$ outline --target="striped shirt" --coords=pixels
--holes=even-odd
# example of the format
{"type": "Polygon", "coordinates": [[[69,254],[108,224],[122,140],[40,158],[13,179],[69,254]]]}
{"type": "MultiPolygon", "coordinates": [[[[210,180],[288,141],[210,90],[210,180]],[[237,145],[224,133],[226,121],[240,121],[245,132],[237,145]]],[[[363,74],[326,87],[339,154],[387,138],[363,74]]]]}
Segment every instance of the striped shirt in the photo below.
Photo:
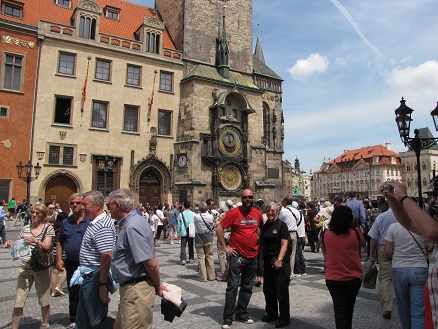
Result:
{"type": "MultiPolygon", "coordinates": [[[[52,237],[52,239],[55,235],[54,231],[53,226],[46,224],[44,224],[44,226],[40,233],[37,235],[32,234],[31,227],[30,223],[29,225],[25,225],[22,229],[19,235],[19,239],[24,239],[24,237],[33,237],[40,241],[41,241],[44,232],[47,226],[47,231],[45,237],[52,237]]],[[[21,257],[21,262],[20,264],[21,268],[30,269],[31,269],[30,262],[31,255],[30,255],[22,258],[21,257]]],[[[31,249],[31,250],[35,249],[36,244],[30,243],[29,245],[31,249]]]]}
{"type": "Polygon", "coordinates": [[[101,254],[105,252],[112,252],[114,248],[116,239],[116,231],[111,217],[104,212],[91,221],[84,235],[82,242],[79,259],[80,266],[100,266],[101,254]]]}

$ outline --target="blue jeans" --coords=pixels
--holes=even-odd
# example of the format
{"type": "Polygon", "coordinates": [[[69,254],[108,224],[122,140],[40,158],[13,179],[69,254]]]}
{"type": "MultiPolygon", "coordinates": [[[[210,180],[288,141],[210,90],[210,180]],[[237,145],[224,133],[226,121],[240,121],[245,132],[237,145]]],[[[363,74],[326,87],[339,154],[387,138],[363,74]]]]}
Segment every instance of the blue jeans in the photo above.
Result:
{"type": "Polygon", "coordinates": [[[424,328],[424,288],[428,275],[428,268],[405,268],[392,268],[392,276],[397,304],[397,307],[400,319],[403,329],[415,329],[424,328]]]}
{"type": "Polygon", "coordinates": [[[239,255],[229,257],[229,264],[227,280],[227,284],[225,304],[223,315],[224,321],[233,321],[233,315],[235,314],[237,319],[247,316],[247,307],[252,295],[252,291],[255,281],[257,268],[258,266],[257,256],[253,258],[245,258],[239,255]],[[237,292],[239,285],[240,282],[240,287],[239,296],[236,304],[237,292]]]}
{"type": "Polygon", "coordinates": [[[306,267],[305,260],[303,254],[303,245],[302,245],[299,240],[299,243],[297,243],[297,248],[295,258],[294,274],[302,274],[306,273],[306,267]]]}
{"type": "Polygon", "coordinates": [[[100,288],[99,286],[100,272],[96,271],[91,273],[85,277],[79,292],[79,302],[76,314],[76,324],[75,329],[105,329],[112,328],[115,321],[115,319],[108,317],[108,304],[102,302],[99,294],[100,288]]]}

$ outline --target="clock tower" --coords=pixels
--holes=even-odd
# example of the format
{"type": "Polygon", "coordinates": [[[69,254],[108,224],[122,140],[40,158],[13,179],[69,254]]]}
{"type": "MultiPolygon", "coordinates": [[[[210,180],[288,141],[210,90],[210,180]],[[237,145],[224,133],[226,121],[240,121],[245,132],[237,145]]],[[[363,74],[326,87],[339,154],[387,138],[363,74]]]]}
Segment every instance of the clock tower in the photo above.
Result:
{"type": "Polygon", "coordinates": [[[266,65],[259,37],[257,41],[255,53],[253,55],[252,18],[252,0],[156,0],[156,8],[163,19],[175,43],[183,51],[184,76],[180,84],[181,95],[178,122],[178,129],[174,148],[175,156],[173,179],[173,200],[180,202],[187,200],[197,203],[211,197],[217,202],[226,199],[236,199],[244,188],[252,188],[256,197],[271,200],[284,198],[282,161],[283,149],[283,114],[281,106],[282,92],[282,79],[266,65]]]}

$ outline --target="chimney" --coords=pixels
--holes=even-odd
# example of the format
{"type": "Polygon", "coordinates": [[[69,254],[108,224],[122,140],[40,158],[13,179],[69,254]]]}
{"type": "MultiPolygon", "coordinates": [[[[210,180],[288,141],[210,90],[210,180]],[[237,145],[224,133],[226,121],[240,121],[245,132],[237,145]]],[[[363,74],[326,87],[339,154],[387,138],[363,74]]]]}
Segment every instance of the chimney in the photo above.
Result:
{"type": "Polygon", "coordinates": [[[387,150],[391,151],[391,143],[390,142],[386,142],[385,145],[385,146],[387,149],[387,150]]]}

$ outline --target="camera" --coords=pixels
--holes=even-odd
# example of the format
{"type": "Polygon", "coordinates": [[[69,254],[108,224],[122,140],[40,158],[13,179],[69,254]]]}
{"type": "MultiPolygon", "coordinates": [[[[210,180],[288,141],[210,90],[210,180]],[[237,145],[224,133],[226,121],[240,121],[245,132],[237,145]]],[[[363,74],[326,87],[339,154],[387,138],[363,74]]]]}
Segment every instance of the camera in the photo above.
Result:
{"type": "Polygon", "coordinates": [[[386,185],[383,185],[382,193],[383,192],[387,193],[390,192],[394,192],[394,187],[390,185],[384,184],[386,185]]]}

